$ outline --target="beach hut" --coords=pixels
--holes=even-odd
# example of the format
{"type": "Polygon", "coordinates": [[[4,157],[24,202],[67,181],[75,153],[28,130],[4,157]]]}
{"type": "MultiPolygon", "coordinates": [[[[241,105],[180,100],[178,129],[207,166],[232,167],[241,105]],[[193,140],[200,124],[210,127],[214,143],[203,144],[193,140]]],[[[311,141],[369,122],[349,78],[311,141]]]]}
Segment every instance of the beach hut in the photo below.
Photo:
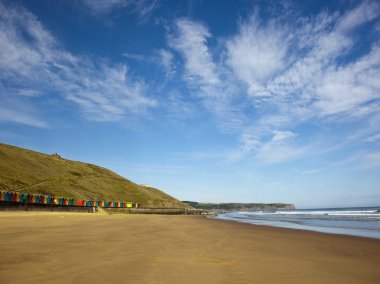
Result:
{"type": "Polygon", "coordinates": [[[4,192],[0,191],[0,201],[4,201],[4,192]]]}
{"type": "Polygon", "coordinates": [[[125,204],[128,205],[125,207],[129,208],[132,208],[134,206],[132,205],[134,204],[130,203],[125,204]]]}

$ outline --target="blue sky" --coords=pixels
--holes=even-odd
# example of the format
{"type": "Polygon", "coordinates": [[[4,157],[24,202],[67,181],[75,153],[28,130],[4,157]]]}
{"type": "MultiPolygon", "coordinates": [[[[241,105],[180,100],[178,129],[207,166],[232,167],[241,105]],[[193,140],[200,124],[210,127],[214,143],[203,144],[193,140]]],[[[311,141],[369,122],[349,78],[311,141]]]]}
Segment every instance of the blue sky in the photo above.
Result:
{"type": "Polygon", "coordinates": [[[21,1],[0,1],[0,141],[46,153],[58,152],[65,158],[93,163],[106,167],[138,183],[147,183],[183,200],[222,202],[292,202],[297,208],[380,205],[380,3],[376,1],[169,1],[128,0],[21,1]]]}

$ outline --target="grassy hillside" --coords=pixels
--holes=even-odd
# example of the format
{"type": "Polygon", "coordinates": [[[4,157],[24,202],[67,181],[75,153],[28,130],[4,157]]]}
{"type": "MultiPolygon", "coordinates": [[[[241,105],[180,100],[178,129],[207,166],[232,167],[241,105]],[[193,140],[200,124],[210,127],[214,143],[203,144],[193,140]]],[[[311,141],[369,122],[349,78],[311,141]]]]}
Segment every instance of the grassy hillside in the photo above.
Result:
{"type": "Polygon", "coordinates": [[[179,201],[157,189],[138,185],[120,176],[109,170],[95,165],[68,160],[0,143],[0,190],[18,191],[28,193],[35,193],[79,199],[118,201],[127,201],[140,203],[145,207],[185,207],[190,208],[190,206],[179,201]]]}

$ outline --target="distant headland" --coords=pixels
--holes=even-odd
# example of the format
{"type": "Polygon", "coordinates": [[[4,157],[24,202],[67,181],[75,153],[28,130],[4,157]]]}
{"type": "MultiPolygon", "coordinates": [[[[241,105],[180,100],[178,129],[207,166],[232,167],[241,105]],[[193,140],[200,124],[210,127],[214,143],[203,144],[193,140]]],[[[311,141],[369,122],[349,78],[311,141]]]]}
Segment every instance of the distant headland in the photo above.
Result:
{"type": "Polygon", "coordinates": [[[294,204],[278,203],[267,203],[269,204],[263,203],[203,203],[191,201],[181,201],[184,203],[189,205],[194,208],[207,210],[230,211],[254,210],[279,210],[277,209],[286,210],[290,210],[295,209],[294,204]]]}

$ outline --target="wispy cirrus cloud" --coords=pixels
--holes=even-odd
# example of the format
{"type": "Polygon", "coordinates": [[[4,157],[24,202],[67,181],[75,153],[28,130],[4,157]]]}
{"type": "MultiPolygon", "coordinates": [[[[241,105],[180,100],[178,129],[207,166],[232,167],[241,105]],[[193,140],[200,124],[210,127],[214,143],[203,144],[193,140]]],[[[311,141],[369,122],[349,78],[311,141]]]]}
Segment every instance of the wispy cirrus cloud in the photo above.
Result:
{"type": "Polygon", "coordinates": [[[219,41],[224,48],[221,55],[210,48],[208,42],[213,36],[205,24],[185,19],[180,19],[174,22],[174,31],[168,37],[169,46],[179,52],[184,60],[184,78],[190,90],[202,98],[204,105],[215,114],[221,125],[228,125],[228,130],[239,134],[237,149],[228,155],[232,160],[252,156],[256,159],[270,163],[278,163],[322,152],[317,149],[318,143],[312,142],[301,135],[294,139],[297,132],[296,128],[304,124],[321,121],[332,127],[336,124],[345,122],[365,120],[371,115],[379,112],[380,90],[379,80],[380,76],[380,45],[378,27],[380,6],[377,2],[365,1],[343,13],[323,11],[316,15],[305,17],[300,16],[286,21],[282,17],[273,15],[270,20],[262,18],[259,13],[254,13],[248,20],[239,22],[237,33],[219,41]],[[374,39],[367,50],[360,49],[358,44],[362,38],[358,31],[364,27],[372,31],[374,39]]]}
{"type": "Polygon", "coordinates": [[[118,10],[123,9],[130,9],[130,11],[134,13],[139,17],[141,21],[146,21],[159,6],[159,0],[80,0],[86,7],[90,9],[90,12],[94,15],[105,15],[118,10]]]}
{"type": "Polygon", "coordinates": [[[256,159],[264,163],[269,164],[279,163],[286,162],[296,159],[308,152],[308,146],[294,145],[288,142],[296,135],[288,130],[283,132],[279,131],[275,131],[272,138],[268,141],[262,144],[258,150],[255,155],[256,159]]]}
{"type": "Polygon", "coordinates": [[[22,102],[13,99],[9,100],[0,96],[2,100],[0,107],[0,121],[10,122],[22,124],[36,127],[47,128],[49,127],[49,123],[45,121],[39,116],[37,112],[32,105],[27,102],[22,101],[22,102]]]}
{"type": "MultiPolygon", "coordinates": [[[[373,25],[373,19],[379,19],[379,5],[374,2],[364,2],[342,15],[322,13],[313,18],[300,19],[305,24],[299,27],[292,25],[292,38],[288,40],[278,41],[278,48],[287,50],[286,58],[280,58],[281,65],[272,71],[271,75],[258,80],[258,76],[251,76],[248,84],[260,84],[259,95],[264,93],[265,99],[251,97],[252,102],[256,109],[265,109],[264,113],[247,129],[256,133],[256,139],[263,140],[269,131],[286,127],[291,129],[299,125],[320,119],[329,121],[330,124],[341,123],[349,117],[349,121],[362,119],[370,114],[379,111],[378,102],[380,98],[379,78],[380,66],[379,41],[375,41],[372,45],[369,52],[358,55],[355,44],[361,39],[355,31],[365,25],[373,25]]],[[[289,158],[317,152],[314,145],[304,145],[309,151],[293,151],[301,146],[290,142],[285,148],[278,146],[274,147],[271,141],[264,143],[257,153],[258,157],[267,157],[269,161],[277,162],[281,160],[270,158],[286,152],[289,158]]],[[[290,27],[268,23],[269,27],[275,26],[276,30],[271,32],[267,26],[268,37],[289,34],[290,27]]],[[[236,45],[247,45],[242,32],[231,40],[236,45]]],[[[269,74],[264,69],[263,76],[269,74]]],[[[244,81],[238,73],[238,78],[244,81]]]]}
{"type": "Polygon", "coordinates": [[[175,75],[176,71],[174,61],[174,55],[169,51],[165,49],[161,49],[157,51],[157,60],[160,65],[164,68],[166,75],[168,78],[172,78],[175,75]]]}
{"type": "MultiPolygon", "coordinates": [[[[23,8],[16,6],[6,6],[0,3],[0,47],[1,51],[0,56],[0,78],[2,85],[0,97],[9,102],[12,110],[13,101],[19,105],[25,96],[33,97],[48,96],[55,94],[76,104],[87,118],[91,120],[109,121],[116,120],[127,116],[143,114],[147,108],[157,105],[155,99],[147,97],[145,93],[145,83],[137,78],[130,78],[126,64],[111,64],[104,59],[73,54],[63,49],[58,42],[42,25],[33,14],[23,8]],[[28,93],[24,90],[33,90],[28,93]]],[[[34,114],[26,112],[19,116],[29,117],[28,121],[33,121],[34,114]]],[[[9,120],[9,116],[2,110],[0,117],[9,120]]],[[[34,125],[43,126],[40,120],[34,119],[34,125]]],[[[21,123],[27,123],[27,119],[17,119],[21,123]]],[[[32,104],[32,100],[29,100],[28,104],[32,104]]]]}
{"type": "Polygon", "coordinates": [[[183,65],[184,69],[183,78],[185,83],[194,97],[199,98],[205,108],[212,112],[219,120],[220,130],[229,132],[241,127],[243,120],[239,107],[232,99],[235,91],[235,85],[230,83],[228,77],[224,72],[224,67],[215,63],[214,54],[210,48],[208,41],[211,37],[211,34],[206,26],[201,23],[182,18],[175,21],[174,26],[168,37],[168,45],[182,56],[184,63],[183,65]]]}
{"type": "Polygon", "coordinates": [[[218,84],[220,80],[216,71],[216,66],[212,58],[212,54],[207,45],[207,40],[212,36],[208,30],[203,24],[191,21],[187,19],[180,19],[175,22],[175,33],[169,35],[169,45],[180,52],[185,60],[184,67],[186,71],[185,78],[191,82],[191,84],[212,85],[218,84]]]}
{"type": "Polygon", "coordinates": [[[280,28],[275,21],[264,24],[260,22],[259,16],[255,13],[250,20],[241,24],[239,28],[238,34],[226,42],[227,54],[227,63],[232,69],[235,75],[248,86],[248,94],[254,96],[267,96],[264,84],[272,75],[282,70],[285,64],[285,57],[287,53],[288,43],[289,42],[287,30],[280,28]]]}

